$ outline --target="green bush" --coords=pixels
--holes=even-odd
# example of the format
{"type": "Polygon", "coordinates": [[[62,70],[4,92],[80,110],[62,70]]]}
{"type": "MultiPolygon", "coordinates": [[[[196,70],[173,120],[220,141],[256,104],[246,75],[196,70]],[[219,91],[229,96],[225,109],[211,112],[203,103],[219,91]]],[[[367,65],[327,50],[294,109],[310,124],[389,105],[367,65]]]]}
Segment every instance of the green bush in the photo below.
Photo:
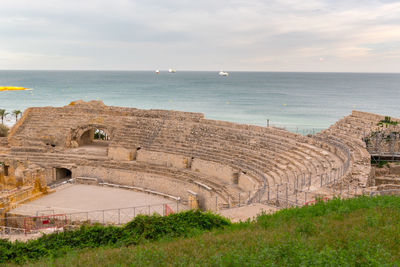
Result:
{"type": "Polygon", "coordinates": [[[385,116],[385,119],[380,121],[379,121],[377,125],[379,126],[383,126],[385,123],[386,127],[388,125],[398,125],[398,122],[396,121],[392,121],[390,116],[385,116]]]}
{"type": "Polygon", "coordinates": [[[34,260],[46,256],[57,257],[64,254],[72,249],[92,248],[101,247],[117,247],[142,243],[145,241],[152,241],[172,237],[187,236],[217,228],[222,228],[231,224],[228,220],[220,216],[199,211],[187,211],[163,217],[159,215],[139,215],[123,227],[98,225],[90,226],[84,225],[77,230],[67,231],[45,235],[35,240],[31,240],[25,243],[16,241],[15,244],[5,240],[0,240],[0,263],[9,262],[23,263],[29,260],[34,260]]]}

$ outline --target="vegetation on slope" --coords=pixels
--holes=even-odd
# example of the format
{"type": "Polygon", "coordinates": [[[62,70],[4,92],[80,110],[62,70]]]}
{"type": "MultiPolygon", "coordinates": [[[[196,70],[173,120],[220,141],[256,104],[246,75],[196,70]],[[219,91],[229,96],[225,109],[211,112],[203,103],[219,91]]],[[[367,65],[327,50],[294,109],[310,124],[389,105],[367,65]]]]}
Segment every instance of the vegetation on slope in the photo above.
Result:
{"type": "MultiPolygon", "coordinates": [[[[201,234],[190,234],[185,237],[170,238],[166,235],[153,230],[158,228],[154,225],[151,231],[147,231],[149,240],[159,240],[155,242],[134,242],[125,244],[140,244],[135,246],[112,248],[108,246],[101,246],[95,249],[69,250],[65,256],[57,258],[53,257],[47,257],[31,265],[46,266],[204,266],[398,266],[400,262],[400,198],[393,196],[382,196],[371,198],[367,197],[345,200],[336,199],[325,203],[319,202],[314,206],[283,210],[272,215],[259,215],[255,221],[236,224],[231,224],[219,219],[215,221],[220,223],[218,229],[201,234]]],[[[136,224],[131,224],[132,229],[142,229],[147,228],[148,222],[143,221],[138,228],[136,224]]],[[[209,226],[196,228],[196,233],[213,228],[209,226]]],[[[170,235],[170,237],[182,236],[189,227],[175,235],[170,235]]],[[[172,233],[169,229],[163,233],[172,233]]],[[[163,230],[165,225],[161,224],[163,230]]]]}
{"type": "Polygon", "coordinates": [[[224,227],[230,225],[229,221],[217,215],[195,211],[187,211],[180,213],[174,214],[164,217],[157,215],[148,216],[146,215],[140,215],[123,227],[94,225],[96,226],[83,226],[77,230],[45,235],[38,239],[26,242],[18,242],[12,243],[6,240],[0,240],[0,263],[9,262],[23,263],[30,260],[35,260],[47,256],[54,258],[64,255],[67,252],[76,249],[103,247],[118,247],[132,245],[136,245],[148,241],[157,240],[161,238],[173,238],[183,236],[189,236],[197,233],[211,230],[211,229],[224,227]]]}

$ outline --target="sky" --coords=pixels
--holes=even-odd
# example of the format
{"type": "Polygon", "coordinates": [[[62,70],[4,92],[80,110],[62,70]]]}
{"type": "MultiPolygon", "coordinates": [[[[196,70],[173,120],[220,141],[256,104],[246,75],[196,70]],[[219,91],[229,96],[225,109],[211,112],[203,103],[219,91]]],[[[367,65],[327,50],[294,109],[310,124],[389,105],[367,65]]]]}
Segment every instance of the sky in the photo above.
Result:
{"type": "Polygon", "coordinates": [[[180,70],[296,71],[351,72],[400,72],[400,1],[380,0],[239,0],[203,0],[199,1],[179,0],[145,0],[141,1],[119,0],[0,0],[0,69],[65,70],[149,70],[174,68],[180,70]]]}

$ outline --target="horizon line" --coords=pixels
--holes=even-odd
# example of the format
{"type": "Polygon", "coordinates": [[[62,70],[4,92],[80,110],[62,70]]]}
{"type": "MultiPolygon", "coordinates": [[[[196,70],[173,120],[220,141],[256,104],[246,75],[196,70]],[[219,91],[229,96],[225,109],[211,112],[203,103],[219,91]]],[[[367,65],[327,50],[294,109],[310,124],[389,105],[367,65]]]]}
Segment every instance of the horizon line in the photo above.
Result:
{"type": "MultiPolygon", "coordinates": [[[[387,72],[381,71],[383,72],[363,71],[271,71],[264,71],[242,70],[226,70],[224,71],[235,72],[245,72],[268,73],[341,73],[346,74],[344,73],[353,74],[400,74],[400,72],[387,72]]],[[[55,71],[53,72],[62,71],[80,71],[85,72],[83,71],[94,72],[155,72],[155,70],[144,69],[142,70],[132,69],[134,70],[114,69],[0,69],[0,71],[55,71]]],[[[179,68],[177,72],[218,72],[221,70],[190,70],[184,69],[180,71],[179,68]]],[[[160,72],[168,72],[168,69],[160,69],[160,72]]]]}

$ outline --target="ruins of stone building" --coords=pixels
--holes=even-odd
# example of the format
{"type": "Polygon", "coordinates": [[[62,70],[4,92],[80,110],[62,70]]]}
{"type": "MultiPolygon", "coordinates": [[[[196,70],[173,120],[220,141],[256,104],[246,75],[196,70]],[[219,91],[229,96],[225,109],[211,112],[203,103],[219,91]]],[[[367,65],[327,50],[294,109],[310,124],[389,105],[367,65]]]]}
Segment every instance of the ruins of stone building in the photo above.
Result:
{"type": "Polygon", "coordinates": [[[7,184],[11,172],[22,181],[19,186],[34,182],[12,168],[11,161],[26,166],[39,166],[41,174],[41,183],[50,184],[67,179],[83,177],[102,182],[143,188],[151,192],[177,197],[185,201],[190,197],[189,191],[197,196],[201,208],[213,210],[210,198],[219,197],[221,206],[239,202],[248,203],[255,198],[262,200],[280,190],[279,186],[285,184],[290,195],[300,188],[317,188],[329,186],[329,182],[343,181],[354,186],[368,187],[371,171],[370,156],[362,139],[366,132],[371,132],[383,116],[355,111],[329,128],[313,136],[303,136],[273,127],[263,127],[205,119],[204,114],[162,110],[146,110],[109,106],[104,105],[101,101],[77,101],[63,107],[36,107],[25,110],[22,117],[10,131],[8,138],[0,138],[0,162],[3,162],[0,179],[0,183],[7,184]],[[103,138],[94,139],[95,134],[103,138]]]}

